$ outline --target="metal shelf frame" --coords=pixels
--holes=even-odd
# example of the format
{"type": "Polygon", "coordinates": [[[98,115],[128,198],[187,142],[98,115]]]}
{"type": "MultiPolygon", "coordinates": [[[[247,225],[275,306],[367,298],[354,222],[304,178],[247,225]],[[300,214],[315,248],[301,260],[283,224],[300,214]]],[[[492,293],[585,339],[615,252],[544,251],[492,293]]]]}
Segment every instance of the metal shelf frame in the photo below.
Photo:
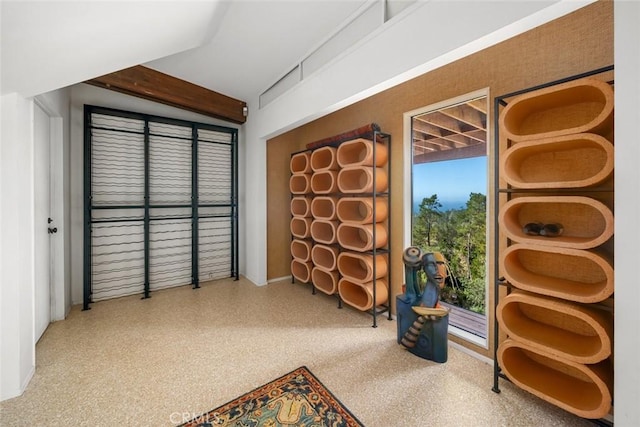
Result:
{"type": "MultiPolygon", "coordinates": [[[[493,382],[492,391],[500,394],[499,379],[510,381],[500,368],[497,356],[500,332],[497,317],[497,309],[500,298],[500,288],[506,288],[508,293],[512,285],[500,276],[500,269],[498,261],[500,256],[500,239],[498,215],[500,208],[500,195],[504,194],[509,198],[511,194],[538,193],[570,194],[583,193],[596,193],[609,192],[613,190],[596,187],[592,188],[570,189],[515,189],[507,184],[505,188],[500,188],[500,175],[498,166],[500,161],[500,131],[499,120],[501,108],[507,107],[509,99],[519,95],[580,79],[612,71],[615,66],[611,65],[542,84],[495,97],[494,102],[494,192],[494,274],[495,282],[494,289],[493,352],[493,382]]],[[[587,420],[599,426],[610,427],[614,424],[605,419],[587,420]]]]}
{"type": "MultiPolygon", "coordinates": [[[[361,253],[373,255],[373,265],[372,272],[375,282],[376,272],[376,254],[388,254],[387,293],[387,303],[373,308],[367,312],[372,316],[372,327],[377,329],[377,316],[387,313],[388,320],[392,321],[391,304],[391,299],[392,295],[391,288],[392,281],[391,262],[392,223],[391,184],[391,162],[392,158],[391,147],[391,135],[374,129],[372,138],[373,143],[373,158],[376,158],[376,142],[383,141],[387,147],[387,163],[386,163],[388,182],[387,192],[370,192],[353,194],[353,193],[332,192],[331,195],[339,197],[372,197],[373,201],[373,218],[376,218],[376,197],[386,197],[388,206],[387,225],[387,244],[385,248],[375,248],[361,253]]],[[[340,141],[338,142],[328,143],[321,146],[309,149],[301,150],[291,153],[291,157],[297,154],[308,152],[310,153],[320,148],[327,147],[338,147],[346,141],[340,141]]],[[[343,308],[343,302],[338,292],[334,294],[338,301],[338,308],[343,308]]],[[[372,234],[372,240],[376,242],[376,227],[373,227],[372,234]]],[[[373,292],[372,297],[375,302],[377,294],[376,286],[373,286],[373,292]]],[[[376,171],[377,167],[373,166],[373,182],[376,183],[376,171]]],[[[312,294],[316,295],[316,289],[310,279],[312,294]]],[[[344,249],[337,243],[328,246],[336,246],[340,252],[344,249]]],[[[292,284],[295,280],[292,274],[292,284]]],[[[311,237],[306,240],[314,241],[311,237]]]]}
{"type": "MultiPolygon", "coordinates": [[[[93,267],[93,230],[94,225],[118,227],[142,226],[143,249],[125,250],[121,253],[142,252],[144,276],[142,286],[143,299],[151,296],[151,234],[152,223],[165,224],[169,221],[182,221],[190,227],[190,237],[166,237],[164,241],[190,239],[190,251],[170,256],[190,255],[190,272],[186,272],[184,266],[170,270],[157,272],[161,274],[183,271],[180,276],[188,280],[188,274],[194,289],[200,287],[200,268],[199,263],[201,220],[221,218],[229,221],[229,276],[239,280],[238,221],[238,129],[90,105],[84,105],[84,200],[83,309],[88,310],[94,298],[93,267]],[[109,146],[100,147],[106,157],[101,161],[108,162],[108,169],[130,166],[112,177],[119,176],[124,180],[135,178],[142,181],[143,194],[135,191],[127,192],[120,190],[125,197],[135,195],[142,203],[126,200],[114,203],[94,202],[94,133],[121,138],[109,146]],[[220,157],[228,182],[224,182],[224,201],[212,203],[209,199],[200,203],[199,162],[203,160],[199,155],[199,147],[206,145],[219,147],[225,155],[220,157]],[[170,166],[182,154],[181,174],[190,173],[189,184],[183,175],[183,184],[165,183],[162,187],[165,197],[182,197],[190,203],[157,200],[161,203],[152,203],[152,170],[154,166],[151,149],[152,141],[155,147],[176,154],[176,159],[164,159],[164,153],[157,154],[157,165],[167,161],[170,166]],[[182,130],[190,129],[190,135],[175,135],[152,131],[152,127],[178,127],[182,130]],[[127,165],[132,151],[143,158],[143,166],[132,173],[133,166],[127,165]],[[113,127],[93,122],[96,114],[105,120],[122,121],[113,127]],[[225,137],[218,141],[211,137],[201,136],[199,132],[212,132],[225,137]],[[134,121],[136,125],[144,124],[142,129],[126,128],[127,120],[134,121]],[[99,217],[110,211],[121,211],[111,217],[99,217]],[[103,150],[117,146],[120,152],[103,150]],[[189,160],[185,158],[187,149],[190,153],[189,160]],[[142,141],[142,149],[134,145],[142,141]],[[223,213],[210,211],[216,208],[223,213]]],[[[158,166],[155,179],[169,180],[166,165],[164,170],[158,166]]],[[[113,184],[116,188],[131,186],[140,186],[140,182],[120,184],[115,180],[113,184]]],[[[133,287],[137,288],[140,284],[120,285],[120,288],[133,287]]],[[[156,265],[166,266],[179,261],[165,262],[156,265]]],[[[170,230],[169,233],[185,232],[186,230],[170,230]]],[[[157,257],[169,257],[165,253],[157,257]]]]}

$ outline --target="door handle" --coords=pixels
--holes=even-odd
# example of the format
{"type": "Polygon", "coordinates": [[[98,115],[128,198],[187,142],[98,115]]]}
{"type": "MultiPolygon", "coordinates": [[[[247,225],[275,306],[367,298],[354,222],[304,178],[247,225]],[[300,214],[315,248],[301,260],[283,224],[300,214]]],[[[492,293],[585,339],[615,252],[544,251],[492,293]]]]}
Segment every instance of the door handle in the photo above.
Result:
{"type": "Polygon", "coordinates": [[[50,234],[54,234],[58,232],[57,227],[53,227],[55,228],[48,228],[48,233],[50,234]]]}

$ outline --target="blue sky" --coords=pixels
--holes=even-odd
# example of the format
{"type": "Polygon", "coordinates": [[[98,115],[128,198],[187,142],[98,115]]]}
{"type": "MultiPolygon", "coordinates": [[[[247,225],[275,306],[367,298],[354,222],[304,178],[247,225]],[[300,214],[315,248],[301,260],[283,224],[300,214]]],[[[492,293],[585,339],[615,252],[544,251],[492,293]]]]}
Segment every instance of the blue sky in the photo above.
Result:
{"type": "Polygon", "coordinates": [[[415,210],[424,197],[429,197],[434,194],[438,194],[438,199],[443,206],[441,211],[463,207],[468,199],[471,192],[485,194],[487,190],[487,157],[482,157],[471,158],[418,164],[413,166],[413,205],[415,210]]]}

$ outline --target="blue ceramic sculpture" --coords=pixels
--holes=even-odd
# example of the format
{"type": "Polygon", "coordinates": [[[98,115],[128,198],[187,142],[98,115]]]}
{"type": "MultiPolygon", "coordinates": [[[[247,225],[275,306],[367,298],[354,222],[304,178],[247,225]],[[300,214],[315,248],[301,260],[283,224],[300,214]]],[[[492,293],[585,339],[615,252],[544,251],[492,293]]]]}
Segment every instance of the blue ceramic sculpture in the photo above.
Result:
{"type": "Polygon", "coordinates": [[[404,346],[410,352],[422,358],[441,363],[446,362],[448,355],[448,340],[447,336],[449,315],[448,310],[439,306],[439,295],[446,276],[445,259],[439,252],[423,254],[419,248],[413,246],[406,249],[403,254],[403,261],[405,265],[405,292],[396,298],[398,337],[398,343],[404,346]],[[417,272],[424,269],[427,279],[423,290],[419,285],[417,278],[417,272]]]}

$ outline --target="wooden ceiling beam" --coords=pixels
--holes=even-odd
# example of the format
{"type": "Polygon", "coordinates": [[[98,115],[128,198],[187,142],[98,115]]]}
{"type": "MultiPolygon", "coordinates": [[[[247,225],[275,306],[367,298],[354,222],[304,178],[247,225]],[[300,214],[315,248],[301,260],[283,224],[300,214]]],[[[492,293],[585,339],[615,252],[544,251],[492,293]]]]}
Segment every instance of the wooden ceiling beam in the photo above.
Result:
{"type": "Polygon", "coordinates": [[[461,122],[465,123],[475,128],[482,129],[486,129],[486,115],[471,107],[465,104],[462,104],[454,107],[441,110],[442,113],[461,122]]]}
{"type": "Polygon", "coordinates": [[[194,84],[157,71],[143,66],[139,65],[89,80],[85,83],[172,106],[238,124],[243,124],[246,120],[245,112],[246,102],[235,99],[194,84]]]}
{"type": "Polygon", "coordinates": [[[478,99],[467,102],[466,104],[471,107],[484,114],[485,116],[487,113],[487,99],[483,97],[483,98],[478,99]]]}
{"type": "Polygon", "coordinates": [[[482,130],[478,129],[478,130],[469,131],[464,133],[464,135],[481,143],[486,143],[487,137],[486,130],[482,130]]]}

